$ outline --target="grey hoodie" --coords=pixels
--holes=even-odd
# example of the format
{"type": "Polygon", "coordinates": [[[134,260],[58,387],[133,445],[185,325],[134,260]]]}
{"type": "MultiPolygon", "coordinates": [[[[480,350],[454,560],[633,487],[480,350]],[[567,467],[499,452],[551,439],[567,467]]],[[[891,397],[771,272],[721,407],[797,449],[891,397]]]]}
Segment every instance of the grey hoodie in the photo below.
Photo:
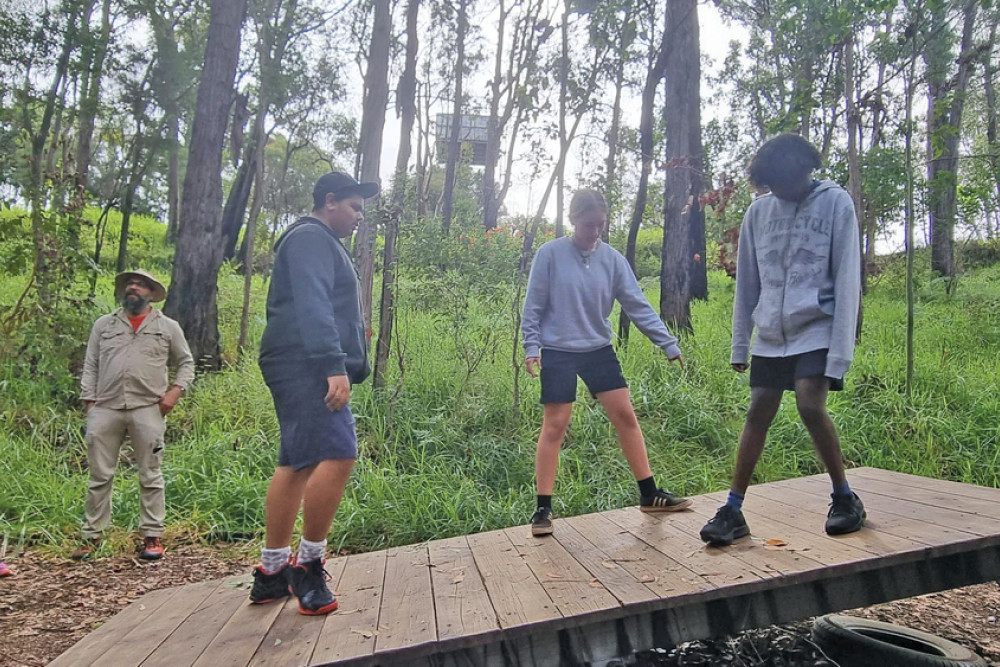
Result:
{"type": "Polygon", "coordinates": [[[788,202],[770,194],[759,197],[752,203],[745,216],[739,238],[736,291],[733,314],[732,363],[747,363],[751,348],[751,333],[756,326],[757,334],[752,346],[752,354],[765,357],[785,357],[820,349],[828,349],[826,376],[841,379],[850,366],[854,353],[855,333],[860,302],[860,253],[858,225],[851,196],[833,181],[819,182],[803,203],[788,202]]]}

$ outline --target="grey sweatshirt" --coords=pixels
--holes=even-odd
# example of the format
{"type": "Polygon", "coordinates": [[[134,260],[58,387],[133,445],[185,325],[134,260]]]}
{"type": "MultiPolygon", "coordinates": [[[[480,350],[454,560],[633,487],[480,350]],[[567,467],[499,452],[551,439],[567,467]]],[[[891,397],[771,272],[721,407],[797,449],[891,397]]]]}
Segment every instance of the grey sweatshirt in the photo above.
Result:
{"type": "Polygon", "coordinates": [[[526,357],[538,357],[540,348],[574,352],[590,352],[609,345],[613,339],[609,317],[616,298],[638,329],[672,359],[681,354],[676,338],[672,335],[644,296],[626,259],[616,250],[603,242],[591,253],[581,252],[568,236],[547,242],[539,248],[532,264],[523,311],[521,328],[526,357]]]}
{"type": "Polygon", "coordinates": [[[858,228],[853,201],[848,193],[832,181],[821,181],[803,203],[788,202],[770,194],[756,198],[746,213],[739,238],[736,291],[733,314],[732,363],[747,363],[749,353],[765,357],[785,357],[820,349],[828,349],[826,377],[842,378],[850,366],[854,353],[855,332],[860,302],[860,256],[858,228]],[[751,348],[751,335],[755,326],[758,332],[751,348]]]}

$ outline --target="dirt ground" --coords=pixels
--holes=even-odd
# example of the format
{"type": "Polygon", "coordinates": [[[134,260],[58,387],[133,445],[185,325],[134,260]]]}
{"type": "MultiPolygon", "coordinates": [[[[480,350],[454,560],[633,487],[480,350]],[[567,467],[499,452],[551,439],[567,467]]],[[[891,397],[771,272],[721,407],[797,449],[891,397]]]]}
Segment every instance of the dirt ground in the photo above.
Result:
{"type": "MultiPolygon", "coordinates": [[[[168,544],[167,558],[150,564],[131,558],[115,557],[82,563],[48,558],[29,552],[8,561],[16,576],[0,580],[0,666],[38,666],[46,664],[127,605],[148,591],[248,572],[254,563],[231,549],[168,544]]],[[[995,665],[1000,665],[1000,588],[995,582],[914,598],[849,612],[860,616],[897,623],[924,630],[968,646],[995,665]]],[[[708,642],[696,642],[673,651],[660,651],[645,663],[661,665],[808,665],[829,664],[817,659],[808,638],[808,623],[747,632],[738,637],[708,642]]]]}

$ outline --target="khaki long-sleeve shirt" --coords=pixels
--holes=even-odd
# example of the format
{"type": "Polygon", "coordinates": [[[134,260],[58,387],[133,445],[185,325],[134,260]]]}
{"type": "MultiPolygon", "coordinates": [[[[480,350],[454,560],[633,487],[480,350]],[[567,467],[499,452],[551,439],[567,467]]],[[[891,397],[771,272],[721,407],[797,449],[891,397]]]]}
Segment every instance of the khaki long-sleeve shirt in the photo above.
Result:
{"type": "Polygon", "coordinates": [[[87,348],[81,383],[82,387],[81,399],[112,409],[130,409],[158,403],[172,383],[184,389],[194,380],[194,361],[181,328],[178,323],[154,308],[150,311],[138,329],[134,331],[123,309],[101,317],[93,325],[87,348]],[[169,382],[168,367],[176,368],[173,383],[169,382]]]}

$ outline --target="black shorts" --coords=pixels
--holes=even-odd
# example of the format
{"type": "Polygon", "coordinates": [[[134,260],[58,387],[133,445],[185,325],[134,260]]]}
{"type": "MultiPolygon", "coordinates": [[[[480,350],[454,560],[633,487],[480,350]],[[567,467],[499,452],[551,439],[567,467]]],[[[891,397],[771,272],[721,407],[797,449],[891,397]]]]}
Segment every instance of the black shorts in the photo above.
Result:
{"type": "MultiPolygon", "coordinates": [[[[770,357],[752,356],[750,368],[750,386],[792,391],[794,391],[795,380],[816,377],[823,377],[825,373],[828,349],[821,349],[786,357],[770,357]]],[[[842,391],[844,386],[842,378],[830,378],[830,391],[842,391]]]]}
{"type": "Polygon", "coordinates": [[[328,380],[319,373],[308,373],[298,378],[267,382],[274,402],[280,429],[281,441],[278,460],[278,466],[300,470],[326,460],[357,459],[357,441],[355,421],[349,406],[332,412],[326,405],[325,398],[328,388],[328,380]]]}
{"type": "Polygon", "coordinates": [[[578,353],[543,349],[541,353],[541,403],[571,403],[575,401],[577,390],[577,377],[582,379],[593,396],[608,391],[628,387],[612,345],[594,351],[578,353]]]}

